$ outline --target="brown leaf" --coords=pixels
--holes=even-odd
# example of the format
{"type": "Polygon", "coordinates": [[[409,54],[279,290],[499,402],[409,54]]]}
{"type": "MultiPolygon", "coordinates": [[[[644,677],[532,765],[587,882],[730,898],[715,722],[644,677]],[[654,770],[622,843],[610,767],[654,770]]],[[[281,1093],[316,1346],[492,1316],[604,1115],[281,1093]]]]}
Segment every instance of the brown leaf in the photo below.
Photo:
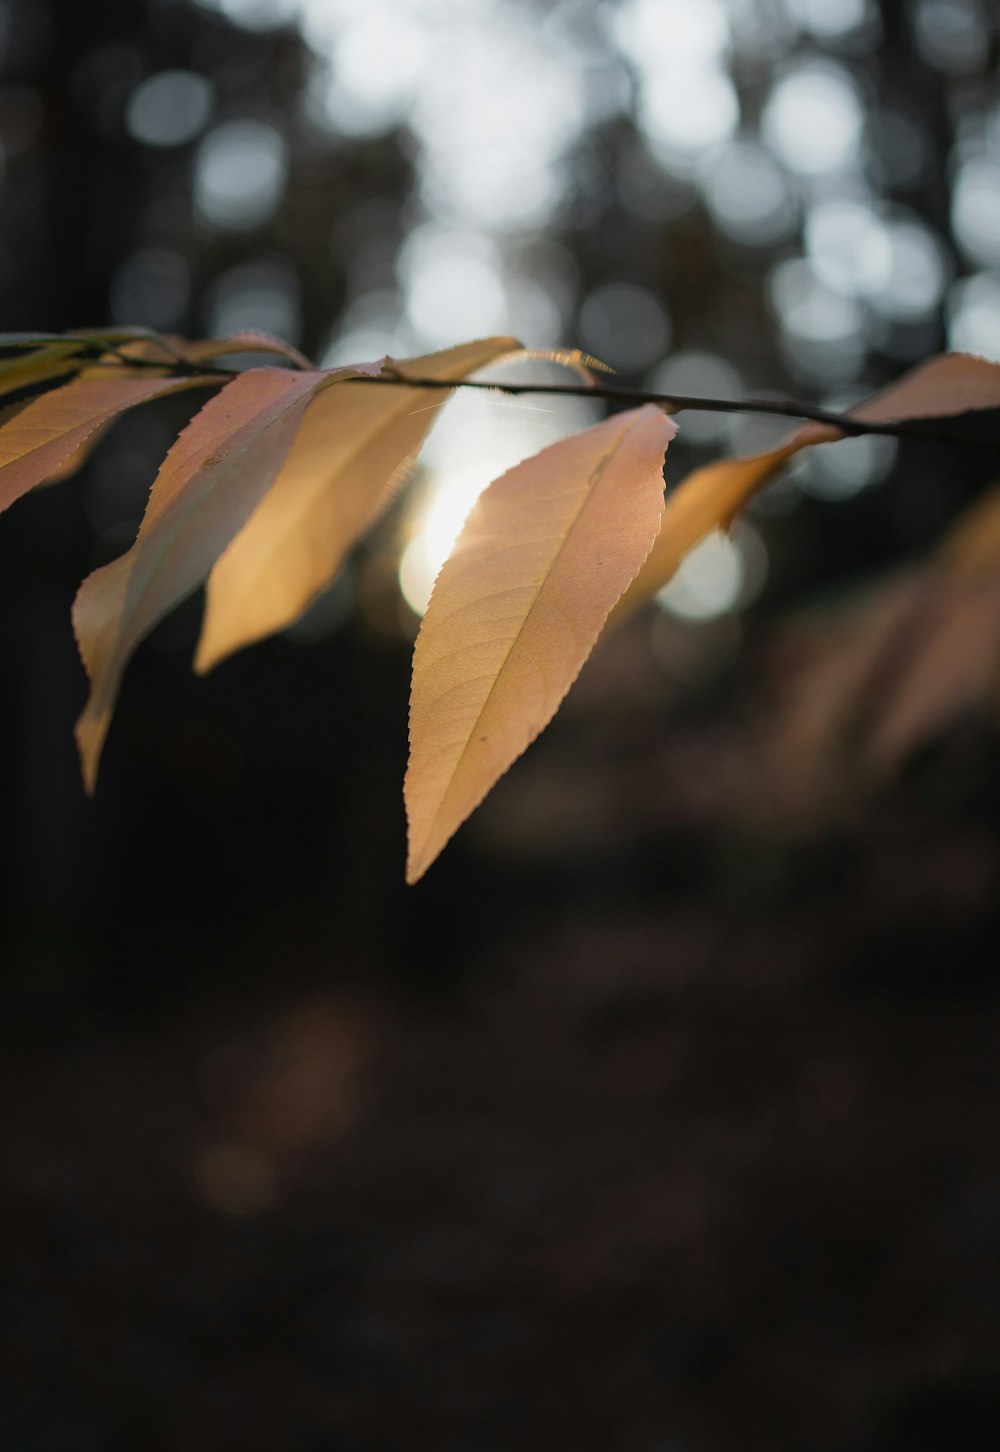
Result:
{"type": "Polygon", "coordinates": [[[550,721],[590,653],[610,610],[637,572],[651,545],[662,509],[662,460],[676,427],[655,407],[647,406],[617,416],[542,451],[493,482],[474,507],[436,583],[415,647],[410,716],[410,754],[405,790],[409,830],[408,881],[415,883],[500,777],[550,721]]]}
{"type": "Polygon", "coordinates": [[[124,668],[136,645],[170,609],[202,583],[217,558],[245,522],[281,466],[308,405],[318,391],[353,369],[334,372],[301,372],[264,367],[243,372],[207,403],[171,448],[156,479],[135,544],[125,555],[91,574],[79,589],[72,614],[80,651],[91,680],[91,695],[76,728],[86,786],[93,791],[102,748],[124,668]]]}
{"type": "MultiPolygon", "coordinates": [[[[336,576],[348,552],[384,510],[451,391],[353,382],[321,393],[310,406],[299,435],[275,483],[213,571],[208,583],[205,621],[195,661],[196,670],[207,671],[225,656],[292,623],[336,576]]],[[[516,340],[498,337],[392,365],[399,374],[458,381],[520,348],[516,340]]]]}

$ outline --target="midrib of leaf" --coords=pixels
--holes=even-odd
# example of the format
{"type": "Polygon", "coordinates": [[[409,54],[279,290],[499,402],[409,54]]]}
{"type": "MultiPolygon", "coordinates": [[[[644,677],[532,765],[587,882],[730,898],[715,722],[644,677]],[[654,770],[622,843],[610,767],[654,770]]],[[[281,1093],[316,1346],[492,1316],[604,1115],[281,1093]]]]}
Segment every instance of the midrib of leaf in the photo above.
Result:
{"type": "MultiPolygon", "coordinates": [[[[450,794],[480,723],[498,688],[509,660],[531,619],[546,583],[551,576],[576,527],[590,503],[611,459],[625,436],[636,424],[632,423],[621,430],[591,471],[582,500],[565,531],[564,536],[536,588],[521,623],[496,671],[493,682],[468,732],[462,749],[451,773],[448,785],[440,800],[432,822],[439,816],[450,794]]],[[[435,699],[436,706],[444,696],[435,699]]],[[[442,746],[438,754],[447,748],[442,746]]],[[[505,592],[497,590],[497,595],[505,592]]]]}

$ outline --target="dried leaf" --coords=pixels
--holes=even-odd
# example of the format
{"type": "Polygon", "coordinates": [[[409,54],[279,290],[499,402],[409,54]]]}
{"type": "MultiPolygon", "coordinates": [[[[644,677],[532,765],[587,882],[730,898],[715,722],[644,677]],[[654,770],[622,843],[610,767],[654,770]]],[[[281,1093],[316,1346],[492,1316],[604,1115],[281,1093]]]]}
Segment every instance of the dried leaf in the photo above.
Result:
{"type": "MultiPolygon", "coordinates": [[[[336,576],[348,552],[389,503],[396,482],[411,462],[451,391],[355,382],[322,392],[310,406],[300,433],[274,485],[214,569],[208,583],[205,621],[195,661],[195,670],[206,671],[230,653],[291,623],[336,576]]],[[[399,374],[457,381],[520,348],[515,340],[497,337],[392,365],[399,374]]]]}
{"type": "MultiPolygon", "coordinates": [[[[790,458],[807,446],[835,442],[845,437],[839,429],[819,424],[805,424],[771,450],[756,455],[719,461],[690,474],[668,497],[659,533],[648,559],[614,615],[618,620],[651,598],[670,580],[682,558],[714,528],[727,527],[750,499],[778,475],[790,458]]],[[[876,423],[948,417],[972,410],[1000,407],[1000,366],[965,354],[949,354],[934,358],[907,373],[904,377],[851,410],[851,416],[863,422],[876,423]]]]}
{"type": "Polygon", "coordinates": [[[245,522],[281,466],[308,405],[317,392],[348,372],[372,372],[380,365],[370,368],[307,373],[275,368],[253,369],[239,375],[202,409],[171,448],[156,479],[135,544],[125,555],[91,574],[82,584],[74,605],[73,618],[80,650],[91,681],[91,695],[76,728],[86,788],[93,790],[102,748],[124,668],[134,648],[166,613],[201,584],[217,558],[245,522]]]}
{"type": "Polygon", "coordinates": [[[112,371],[106,376],[97,376],[89,369],[87,374],[33,400],[0,430],[0,511],[8,507],[26,492],[56,475],[95,431],[117,414],[156,397],[197,386],[212,386],[217,380],[195,376],[182,378],[144,377],[123,377],[112,371]]]}
{"type": "Polygon", "coordinates": [[[416,881],[501,776],[549,722],[588,657],[610,611],[639,568],[653,541],[662,509],[662,460],[676,427],[655,407],[647,406],[614,417],[525,461],[491,484],[474,507],[436,583],[415,647],[410,716],[410,755],[405,791],[409,830],[408,882],[416,881]]]}

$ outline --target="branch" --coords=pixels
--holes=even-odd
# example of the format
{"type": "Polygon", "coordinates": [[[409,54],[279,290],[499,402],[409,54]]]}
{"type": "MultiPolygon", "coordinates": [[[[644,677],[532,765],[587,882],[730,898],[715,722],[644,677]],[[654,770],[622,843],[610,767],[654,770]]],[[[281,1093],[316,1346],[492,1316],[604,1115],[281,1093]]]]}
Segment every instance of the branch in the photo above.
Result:
{"type": "MultiPolygon", "coordinates": [[[[725,399],[622,388],[597,382],[572,384],[511,383],[425,378],[390,370],[375,378],[350,378],[342,381],[370,386],[378,384],[447,391],[457,388],[472,389],[514,396],[534,394],[598,399],[622,406],[653,404],[670,413],[694,411],[774,416],[833,426],[847,436],[879,435],[894,438],[915,438],[987,449],[1000,449],[1000,436],[989,437],[923,420],[875,423],[789,399],[725,399]]],[[[81,338],[82,347],[95,354],[104,353],[134,368],[153,368],[168,376],[197,373],[203,376],[229,378],[242,371],[214,363],[207,367],[190,360],[175,345],[154,335],[173,354],[174,362],[135,358],[125,355],[112,344],[81,338]]],[[[951,417],[958,421],[974,419],[991,410],[971,410],[951,417]]]]}
{"type": "MultiPolygon", "coordinates": [[[[846,414],[833,412],[792,400],[722,399],[619,388],[601,384],[510,384],[469,380],[457,382],[390,373],[371,379],[352,379],[344,381],[404,385],[417,388],[436,389],[468,388],[502,393],[513,396],[528,394],[595,398],[631,406],[649,403],[663,407],[667,413],[687,411],[738,413],[785,417],[830,425],[849,435],[880,435],[899,438],[914,437],[989,448],[1000,448],[1000,437],[989,438],[927,423],[921,420],[892,423],[867,423],[846,414]]],[[[954,418],[968,419],[993,410],[971,410],[954,418]]]]}

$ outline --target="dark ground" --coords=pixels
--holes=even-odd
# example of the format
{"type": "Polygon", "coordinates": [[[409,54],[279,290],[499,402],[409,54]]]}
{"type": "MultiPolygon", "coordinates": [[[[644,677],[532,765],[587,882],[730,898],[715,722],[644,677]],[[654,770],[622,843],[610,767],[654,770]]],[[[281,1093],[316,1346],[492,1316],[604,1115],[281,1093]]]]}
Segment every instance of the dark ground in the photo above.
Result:
{"type": "MultiPolygon", "coordinates": [[[[241,891],[224,867],[207,883],[206,830],[217,817],[216,851],[238,850],[240,831],[190,789],[138,803],[130,910],[134,959],[123,936],[77,998],[24,983],[8,1023],[4,1097],[11,1121],[2,1162],[8,1266],[3,1365],[13,1384],[0,1421],[0,1445],[17,1449],[530,1448],[979,1450],[1000,1440],[996,982],[997,784],[990,733],[967,725],[842,827],[803,840],[734,827],[717,785],[762,773],[737,697],[657,736],[635,700],[618,699],[634,725],[625,761],[582,683],[577,707],[504,785],[476,834],[419,889],[389,894],[369,937],[336,882],[343,843],[318,854],[331,892],[292,879],[315,845],[290,845],[287,876],[267,886],[281,843],[260,844],[257,877],[241,891]],[[599,826],[610,800],[628,810],[629,782],[657,824],[599,826]],[[572,784],[577,816],[556,811],[561,776],[572,784]]],[[[621,651],[590,669],[596,696],[623,672],[621,651]]],[[[21,961],[44,965],[42,928],[21,961]]],[[[57,981],[60,953],[49,934],[47,965],[57,981]]]]}

